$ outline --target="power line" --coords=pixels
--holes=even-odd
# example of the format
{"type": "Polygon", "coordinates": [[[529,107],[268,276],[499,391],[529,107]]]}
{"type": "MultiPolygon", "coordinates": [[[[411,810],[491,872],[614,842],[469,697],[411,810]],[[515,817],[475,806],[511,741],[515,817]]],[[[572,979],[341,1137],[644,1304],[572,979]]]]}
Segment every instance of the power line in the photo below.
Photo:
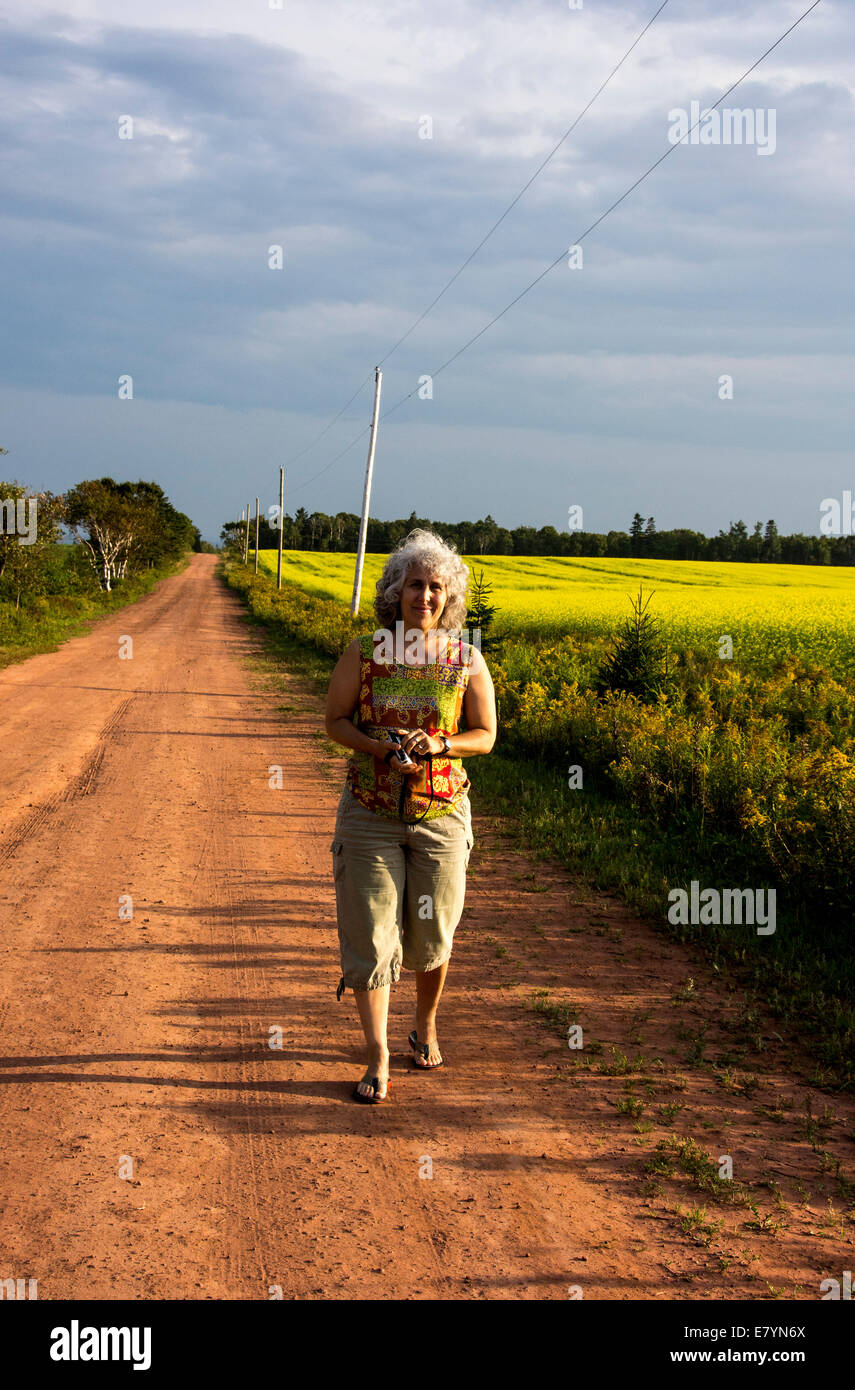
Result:
{"type": "MultiPolygon", "coordinates": [[[[680,139],[670,146],[612,203],[571,244],[577,246],[594,230],[650,176],[679,145],[684,144],[709,111],[715,110],[789,35],[822,1],[814,1],[780,36],[711,106],[706,109],[680,139]]],[[[559,256],[543,270],[498,313],[433,372],[430,378],[435,378],[465,352],[557,266],[568,253],[563,250],[559,256]]],[[[306,486],[324,474],[369,431],[367,425],[324,468],[301,483],[292,492],[306,486]]],[[[381,421],[387,418],[417,393],[420,387],[416,386],[382,414],[381,421]]]]}
{"type": "Polygon", "coordinates": [[[598,98],[669,2],[669,0],[663,2],[582,110],[516,196],[435,298],[380,362],[381,367],[427,316],[481,249],[524,195],[598,98]]]}
{"type": "MultiPolygon", "coordinates": [[[[518,193],[428,306],[415,320],[377,365],[382,366],[409,337],[433,309],[479,252],[524,195],[590,109],[670,1],[664,0],[659,7],[594,94],[518,193]]],[[[289,460],[286,466],[290,466],[316,445],[328,432],[373,378],[371,371],[350,398],[314,439],[289,460]]]]}
{"type": "Polygon", "coordinates": [[[372,379],[373,373],[369,373],[351,397],[313,440],[288,460],[285,466],[289,467],[317,444],[328,432],[361,393],[367,383],[372,379]]]}
{"type": "MultiPolygon", "coordinates": [[[[706,111],[715,110],[796,27],[821,1],[814,0],[809,7],[718,99],[713,105],[706,110],[680,140],[671,145],[593,222],[573,241],[572,246],[578,245],[608,217],[626,198],[630,196],[680,144],[684,143],[705,117],[706,111]]],[[[435,378],[467,350],[558,265],[568,255],[565,250],[537,276],[497,314],[430,375],[435,378]]],[[[386,418],[419,391],[417,386],[387,410],[381,418],[386,418]]]]}

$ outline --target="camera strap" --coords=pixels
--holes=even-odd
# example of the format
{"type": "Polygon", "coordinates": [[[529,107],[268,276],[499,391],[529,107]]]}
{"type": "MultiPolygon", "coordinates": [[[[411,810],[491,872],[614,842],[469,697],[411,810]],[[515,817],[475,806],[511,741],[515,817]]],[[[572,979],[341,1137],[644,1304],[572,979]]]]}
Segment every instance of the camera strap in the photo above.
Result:
{"type": "Polygon", "coordinates": [[[399,802],[399,817],[406,825],[415,825],[420,823],[424,819],[431,807],[434,797],[432,769],[433,755],[428,753],[427,757],[430,797],[428,804],[421,816],[414,821],[408,820],[404,817],[403,812],[407,790],[407,779],[403,778],[399,802]]]}

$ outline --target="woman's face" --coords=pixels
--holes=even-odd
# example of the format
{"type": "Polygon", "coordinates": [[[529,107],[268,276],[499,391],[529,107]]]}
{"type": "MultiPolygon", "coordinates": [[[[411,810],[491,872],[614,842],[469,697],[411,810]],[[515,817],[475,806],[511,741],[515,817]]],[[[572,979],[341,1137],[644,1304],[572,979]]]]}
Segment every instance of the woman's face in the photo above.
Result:
{"type": "Polygon", "coordinates": [[[417,628],[427,632],[437,627],[448,597],[447,589],[443,581],[435,574],[414,565],[409,570],[402,589],[400,598],[401,616],[406,629],[417,628]]]}

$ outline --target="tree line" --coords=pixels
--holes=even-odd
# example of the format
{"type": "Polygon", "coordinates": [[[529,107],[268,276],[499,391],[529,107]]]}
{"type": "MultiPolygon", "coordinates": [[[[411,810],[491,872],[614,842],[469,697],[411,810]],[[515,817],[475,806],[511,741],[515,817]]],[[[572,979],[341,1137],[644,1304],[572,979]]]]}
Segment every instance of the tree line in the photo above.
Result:
{"type": "Polygon", "coordinates": [[[0,599],[20,607],[22,599],[87,587],[98,588],[108,593],[128,577],[159,566],[190,550],[208,549],[191,519],[176,509],[158,484],[144,481],[118,483],[110,477],[82,481],[61,495],[48,491],[34,492],[15,481],[0,481],[0,599]],[[72,544],[60,544],[66,537],[72,544]]]}
{"type": "MultiPolygon", "coordinates": [[[[491,516],[477,521],[444,522],[418,517],[414,512],[406,519],[387,521],[369,518],[366,547],[370,553],[389,553],[414,527],[432,528],[464,554],[537,556],[626,557],[695,561],[732,561],[798,564],[855,565],[855,536],[780,535],[775,520],[755,523],[751,531],[741,519],[712,537],[685,527],[659,531],[653,518],[635,513],[627,531],[612,530],[607,533],[525,526],[510,529],[499,526],[491,516]]],[[[333,515],[301,508],[292,516],[286,513],[283,528],[283,546],[288,549],[349,552],[357,550],[360,516],[342,511],[333,515]]],[[[262,514],[259,529],[259,548],[275,549],[279,542],[279,527],[262,514]]],[[[221,532],[221,541],[239,548],[243,545],[245,521],[226,521],[221,532]]],[[[255,518],[250,519],[249,548],[255,544],[255,518]]]]}

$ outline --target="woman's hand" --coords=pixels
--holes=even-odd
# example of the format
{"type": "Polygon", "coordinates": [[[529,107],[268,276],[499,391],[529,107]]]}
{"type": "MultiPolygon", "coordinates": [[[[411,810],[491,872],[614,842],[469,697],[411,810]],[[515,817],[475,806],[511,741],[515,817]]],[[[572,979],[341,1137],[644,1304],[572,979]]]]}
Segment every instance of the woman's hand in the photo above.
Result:
{"type": "Polygon", "coordinates": [[[426,731],[419,729],[400,729],[394,730],[402,737],[402,745],[412,758],[419,757],[425,759],[429,756],[435,756],[444,751],[444,746],[439,738],[429,735],[426,731]]]}
{"type": "MultiPolygon", "coordinates": [[[[396,763],[389,764],[404,776],[417,776],[421,774],[424,760],[430,755],[435,756],[443,751],[443,745],[440,740],[419,729],[396,728],[389,731],[399,734],[401,741],[400,747],[408,753],[413,762],[412,767],[401,767],[396,763]]],[[[384,759],[390,749],[397,746],[389,742],[380,745],[383,751],[380,755],[384,759]]]]}

